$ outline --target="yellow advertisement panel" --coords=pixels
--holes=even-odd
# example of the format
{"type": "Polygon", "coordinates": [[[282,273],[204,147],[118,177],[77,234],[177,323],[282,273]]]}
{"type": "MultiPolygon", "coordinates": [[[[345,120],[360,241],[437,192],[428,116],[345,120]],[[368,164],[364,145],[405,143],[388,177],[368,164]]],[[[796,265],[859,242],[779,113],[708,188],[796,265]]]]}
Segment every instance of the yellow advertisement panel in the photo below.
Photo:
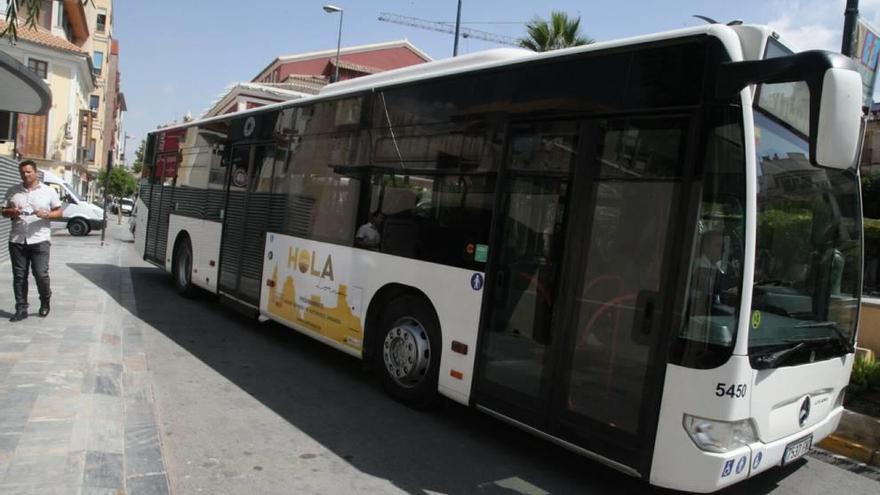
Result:
{"type": "Polygon", "coordinates": [[[344,278],[351,273],[352,249],[276,234],[268,234],[264,265],[267,300],[264,308],[272,317],[302,329],[317,333],[342,345],[358,351],[362,351],[363,335],[362,288],[351,286],[344,278]]]}

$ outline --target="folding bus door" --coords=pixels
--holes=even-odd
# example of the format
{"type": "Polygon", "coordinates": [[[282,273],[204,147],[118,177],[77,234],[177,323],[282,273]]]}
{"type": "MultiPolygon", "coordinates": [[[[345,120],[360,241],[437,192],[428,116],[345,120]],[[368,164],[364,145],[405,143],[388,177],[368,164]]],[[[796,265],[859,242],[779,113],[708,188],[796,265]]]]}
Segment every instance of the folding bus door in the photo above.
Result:
{"type": "Polygon", "coordinates": [[[501,188],[505,203],[490,252],[494,254],[488,279],[476,390],[477,405],[488,412],[517,421],[639,472],[651,448],[659,405],[660,373],[665,356],[658,347],[672,320],[671,299],[676,293],[673,279],[682,254],[689,252],[678,240],[682,219],[677,213],[683,197],[682,183],[689,117],[667,116],[513,126],[501,188]]]}
{"type": "Polygon", "coordinates": [[[227,204],[224,215],[224,225],[221,245],[219,291],[247,304],[257,307],[259,302],[265,234],[269,219],[272,169],[274,158],[274,145],[257,144],[232,146],[231,154],[227,204]]]}

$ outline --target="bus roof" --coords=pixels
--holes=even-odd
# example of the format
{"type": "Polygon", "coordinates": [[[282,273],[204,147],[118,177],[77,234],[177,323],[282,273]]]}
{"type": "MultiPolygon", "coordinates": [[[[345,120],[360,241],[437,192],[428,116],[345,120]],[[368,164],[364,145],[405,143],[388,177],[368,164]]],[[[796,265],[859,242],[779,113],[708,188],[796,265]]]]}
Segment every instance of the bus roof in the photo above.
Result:
{"type": "Polygon", "coordinates": [[[772,32],[764,26],[738,26],[732,27],[720,24],[708,24],[699,26],[615,40],[544,52],[533,52],[525,49],[511,48],[499,48],[452,58],[442,59],[330,84],[326,86],[316,95],[267,105],[238,112],[230,113],[153,130],[149,134],[190,127],[201,124],[315,102],[350,94],[450,75],[470,72],[530,61],[555,58],[573,54],[605,50],[639,44],[700,35],[709,35],[721,39],[727,48],[733,61],[743,60],[743,49],[741,37],[772,32]]]}

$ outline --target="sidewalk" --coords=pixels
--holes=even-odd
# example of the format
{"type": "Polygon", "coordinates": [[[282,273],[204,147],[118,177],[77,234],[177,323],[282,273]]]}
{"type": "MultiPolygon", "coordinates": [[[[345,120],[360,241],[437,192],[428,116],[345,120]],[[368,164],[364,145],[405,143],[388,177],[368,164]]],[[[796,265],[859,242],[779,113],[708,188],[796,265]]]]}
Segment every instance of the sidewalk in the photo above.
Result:
{"type": "Polygon", "coordinates": [[[7,322],[14,305],[9,261],[0,265],[0,361],[0,494],[164,494],[169,492],[142,343],[142,322],[137,318],[129,271],[121,262],[131,245],[126,222],[117,227],[115,216],[110,216],[105,245],[101,247],[100,232],[84,237],[70,237],[64,230],[53,233],[50,273],[53,292],[51,315],[43,319],[36,316],[39,305],[36,288],[31,277],[29,319],[16,323],[7,322]]]}

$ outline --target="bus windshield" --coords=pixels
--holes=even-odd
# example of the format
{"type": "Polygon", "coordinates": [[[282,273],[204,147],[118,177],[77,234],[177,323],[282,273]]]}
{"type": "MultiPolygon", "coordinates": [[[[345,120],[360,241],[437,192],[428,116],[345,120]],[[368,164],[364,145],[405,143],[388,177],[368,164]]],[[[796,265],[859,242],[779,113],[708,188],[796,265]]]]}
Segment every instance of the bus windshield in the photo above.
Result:
{"type": "Polygon", "coordinates": [[[854,170],[829,169],[812,166],[808,160],[808,141],[760,112],[755,112],[755,125],[757,160],[757,244],[749,342],[749,351],[753,367],[760,369],[794,365],[851,353],[857,320],[861,265],[861,217],[858,176],[854,170]]]}

